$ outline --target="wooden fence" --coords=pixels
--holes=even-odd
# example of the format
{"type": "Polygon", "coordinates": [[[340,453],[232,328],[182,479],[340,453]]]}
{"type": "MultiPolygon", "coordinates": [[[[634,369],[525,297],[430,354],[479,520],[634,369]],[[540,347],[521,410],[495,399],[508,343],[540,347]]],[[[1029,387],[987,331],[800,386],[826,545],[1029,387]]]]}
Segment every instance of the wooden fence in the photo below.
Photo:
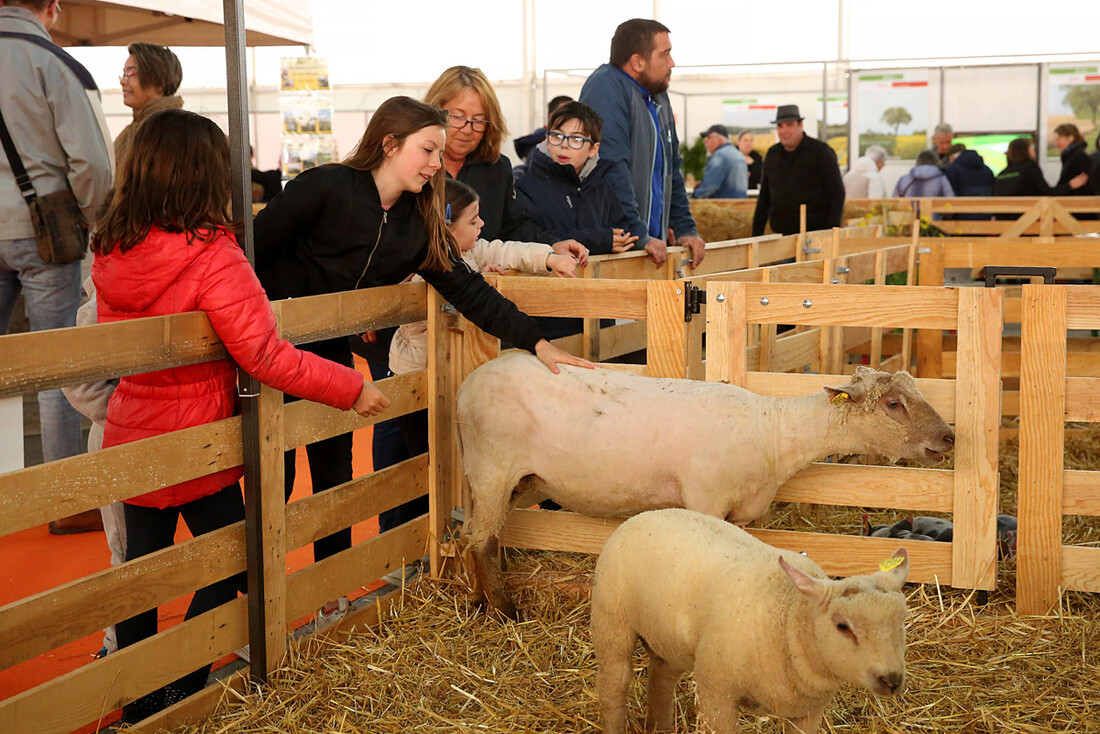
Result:
{"type": "MultiPolygon", "coordinates": [[[[282,394],[264,386],[259,398],[261,463],[262,521],[265,539],[263,616],[266,621],[267,659],[251,663],[274,671],[285,652],[288,623],[424,554],[430,530],[426,518],[414,521],[290,575],[285,572],[285,553],[428,492],[430,472],[425,454],[284,507],[283,452],[290,449],[376,422],[304,400],[284,405],[282,394]]],[[[246,569],[244,521],[0,607],[0,666],[7,668],[246,569]]],[[[10,534],[54,519],[242,464],[242,424],[239,416],[161,436],[0,475],[0,534],[10,534]]],[[[0,703],[0,731],[42,734],[70,732],[248,642],[247,595],[0,703]]],[[[223,358],[226,354],[204,313],[187,314],[0,337],[0,396],[15,395],[98,379],[223,358]]],[[[314,341],[424,318],[427,287],[420,283],[286,301],[275,304],[284,336],[295,342],[314,341]]],[[[378,386],[392,401],[386,419],[435,405],[427,370],[383,380],[378,386]]]]}

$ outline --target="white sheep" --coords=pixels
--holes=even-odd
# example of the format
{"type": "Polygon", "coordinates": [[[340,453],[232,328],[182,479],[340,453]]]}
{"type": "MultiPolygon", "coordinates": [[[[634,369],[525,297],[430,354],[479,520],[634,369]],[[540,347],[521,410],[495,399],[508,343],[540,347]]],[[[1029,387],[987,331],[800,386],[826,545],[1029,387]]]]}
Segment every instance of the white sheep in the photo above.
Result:
{"type": "Polygon", "coordinates": [[[567,509],[594,517],[628,517],[653,508],[682,507],[743,525],[763,515],[783,482],[813,462],[833,454],[877,454],[929,464],[940,462],[955,440],[952,429],[923,398],[913,379],[906,371],[891,375],[861,367],[847,384],[804,397],[771,398],[723,383],[643,377],[619,371],[565,367],[555,376],[530,354],[512,350],[476,369],[461,385],[455,402],[465,472],[472,488],[465,533],[480,593],[496,608],[514,618],[516,610],[503,585],[498,556],[499,534],[511,509],[550,498],[567,509]]]}
{"type": "Polygon", "coordinates": [[[627,717],[627,690],[633,675],[632,658],[639,637],[649,656],[647,729],[672,729],[674,687],[683,673],[694,670],[697,695],[698,730],[715,734],[736,734],[739,730],[738,709],[785,718],[787,734],[814,734],[834,694],[847,682],[887,697],[903,688],[905,669],[905,597],[900,593],[910,565],[903,547],[875,573],[831,581],[809,557],[765,545],[734,525],[687,510],[671,509],[646,512],[626,521],[610,536],[597,563],[592,598],[592,635],[598,668],[597,684],[605,734],[625,734],[627,717]]]}

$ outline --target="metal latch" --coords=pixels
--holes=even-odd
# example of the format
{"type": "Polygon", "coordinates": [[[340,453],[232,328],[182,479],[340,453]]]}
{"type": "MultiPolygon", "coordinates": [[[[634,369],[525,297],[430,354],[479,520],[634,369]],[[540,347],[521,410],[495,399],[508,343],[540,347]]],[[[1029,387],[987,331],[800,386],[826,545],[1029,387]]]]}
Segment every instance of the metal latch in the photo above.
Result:
{"type": "Polygon", "coordinates": [[[694,314],[699,314],[701,311],[701,307],[706,301],[706,290],[695,286],[685,282],[685,288],[684,292],[685,302],[684,318],[685,322],[690,322],[694,314]]]}
{"type": "Polygon", "coordinates": [[[984,269],[985,287],[995,287],[997,277],[1027,277],[1036,276],[1044,278],[1044,284],[1054,284],[1057,267],[1030,267],[1008,266],[986,266],[984,269]]]}
{"type": "Polygon", "coordinates": [[[807,237],[805,241],[802,246],[802,250],[804,254],[814,254],[822,252],[820,248],[813,248],[809,246],[813,244],[813,238],[807,237]]]}

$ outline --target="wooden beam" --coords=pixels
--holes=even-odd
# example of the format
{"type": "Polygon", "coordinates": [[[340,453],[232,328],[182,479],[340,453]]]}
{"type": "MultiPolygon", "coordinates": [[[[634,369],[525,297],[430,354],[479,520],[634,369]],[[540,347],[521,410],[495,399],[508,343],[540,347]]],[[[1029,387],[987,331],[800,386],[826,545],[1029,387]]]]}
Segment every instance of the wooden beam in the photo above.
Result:
{"type": "Polygon", "coordinates": [[[776,284],[745,284],[747,319],[755,323],[794,323],[808,325],[831,325],[876,326],[944,329],[957,327],[959,292],[951,289],[924,289],[907,286],[884,286],[876,289],[874,301],[869,303],[861,286],[849,285],[776,284]]]}
{"type": "Polygon", "coordinates": [[[644,284],[633,281],[541,278],[537,277],[510,277],[500,279],[500,292],[523,311],[534,316],[592,317],[602,318],[644,319],[646,315],[646,292],[644,284]]]}
{"type": "Polygon", "coordinates": [[[791,478],[779,490],[774,500],[829,505],[841,505],[927,512],[951,512],[953,507],[954,480],[952,471],[947,470],[818,463],[814,463],[791,478]]]}
{"type": "Polygon", "coordinates": [[[686,288],[691,287],[684,281],[659,282],[650,280],[647,284],[647,365],[651,376],[683,379],[687,377],[686,367],[688,359],[687,326],[685,319],[686,288]]]}
{"type": "Polygon", "coordinates": [[[746,353],[745,288],[743,284],[731,283],[711,283],[707,289],[707,310],[706,314],[708,342],[705,369],[706,380],[745,386],[746,370],[746,353]]]}

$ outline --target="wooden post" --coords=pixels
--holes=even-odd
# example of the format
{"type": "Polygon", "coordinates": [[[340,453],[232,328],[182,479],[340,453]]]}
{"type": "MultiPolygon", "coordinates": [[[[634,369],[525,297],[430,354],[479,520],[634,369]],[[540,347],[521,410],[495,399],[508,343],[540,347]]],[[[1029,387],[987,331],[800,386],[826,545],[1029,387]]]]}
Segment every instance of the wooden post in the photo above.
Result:
{"type": "Polygon", "coordinates": [[[744,387],[746,383],[746,295],[744,283],[708,283],[706,320],[708,340],[706,367],[706,379],[744,387]]]}
{"type": "Polygon", "coordinates": [[[1000,384],[1003,290],[995,288],[961,288],[959,292],[958,330],[958,361],[956,381],[956,422],[954,516],[955,531],[952,546],[952,585],[961,588],[989,590],[995,588],[997,560],[996,529],[999,495],[998,456],[999,428],[1001,416],[1000,384]]]}
{"type": "MultiPolygon", "coordinates": [[[[871,327],[871,333],[870,356],[870,366],[876,370],[881,368],[882,360],[882,337],[883,331],[882,327],[871,327]]],[[[884,285],[886,273],[886,263],[882,249],[875,252],[874,267],[874,285],[884,285]]]]}
{"type": "Polygon", "coordinates": [[[1066,288],[1062,286],[1028,286],[1022,288],[1022,335],[1021,340],[1018,520],[1017,609],[1020,614],[1046,614],[1058,604],[1062,572],[1062,525],[1066,383],[1066,288]]]}
{"type": "MultiPolygon", "coordinates": [[[[764,372],[771,371],[771,358],[776,346],[777,324],[755,324],[748,327],[759,331],[759,342],[757,371],[764,372]]],[[[770,283],[771,269],[763,269],[761,273],[761,282],[770,283]]]]}
{"type": "MultiPolygon", "coordinates": [[[[647,281],[647,374],[652,377],[687,378],[688,346],[688,328],[684,319],[685,307],[685,289],[691,286],[689,281],[647,281]]],[[[698,315],[693,318],[702,318],[698,315]]]]}
{"type": "MultiPolygon", "coordinates": [[[[906,285],[915,285],[917,281],[916,266],[919,238],[914,234],[913,241],[909,248],[906,275],[906,285]]],[[[912,352],[913,330],[906,327],[903,331],[902,346],[902,370],[912,370],[912,352]]],[[[938,335],[942,349],[942,329],[938,335]]]]}
{"type": "Polygon", "coordinates": [[[430,343],[428,353],[428,387],[434,394],[428,404],[429,430],[429,473],[428,482],[430,502],[429,519],[431,573],[433,577],[441,576],[443,555],[454,555],[453,547],[444,544],[455,498],[461,495],[461,487],[456,485],[456,470],[460,471],[461,465],[454,425],[454,400],[458,385],[456,372],[453,367],[460,364],[460,354],[456,349],[462,345],[453,336],[457,316],[443,311],[444,300],[434,288],[427,288],[427,318],[430,343]]]}
{"type": "MultiPolygon", "coordinates": [[[[590,361],[596,362],[601,361],[600,350],[600,319],[584,318],[583,325],[582,352],[579,356],[590,361]]],[[[601,261],[590,260],[588,266],[583,269],[582,277],[589,279],[599,279],[601,261]]]]}
{"type": "MultiPolygon", "coordinates": [[[[943,331],[923,329],[917,332],[917,376],[925,378],[942,378],[943,374],[942,356],[943,342],[943,331]]],[[[919,286],[944,286],[944,270],[945,244],[925,237],[919,241],[919,247],[930,251],[920,253],[919,264],[919,286]]]]}
{"type": "Polygon", "coordinates": [[[796,239],[795,248],[795,258],[796,262],[800,262],[807,258],[804,252],[806,244],[806,234],[807,230],[806,221],[806,204],[800,205],[799,222],[799,233],[796,239]]]}
{"type": "MultiPolygon", "coordinates": [[[[286,652],[286,635],[288,620],[286,616],[286,548],[284,462],[285,428],[284,415],[284,398],[283,393],[261,384],[259,404],[260,484],[260,511],[258,521],[262,526],[263,560],[262,564],[264,620],[263,638],[265,642],[261,659],[250,627],[251,670],[261,669],[267,675],[280,668],[286,652]]],[[[249,591],[251,596],[253,585],[250,578],[249,591]]],[[[249,575],[254,573],[250,563],[249,575]]]]}

